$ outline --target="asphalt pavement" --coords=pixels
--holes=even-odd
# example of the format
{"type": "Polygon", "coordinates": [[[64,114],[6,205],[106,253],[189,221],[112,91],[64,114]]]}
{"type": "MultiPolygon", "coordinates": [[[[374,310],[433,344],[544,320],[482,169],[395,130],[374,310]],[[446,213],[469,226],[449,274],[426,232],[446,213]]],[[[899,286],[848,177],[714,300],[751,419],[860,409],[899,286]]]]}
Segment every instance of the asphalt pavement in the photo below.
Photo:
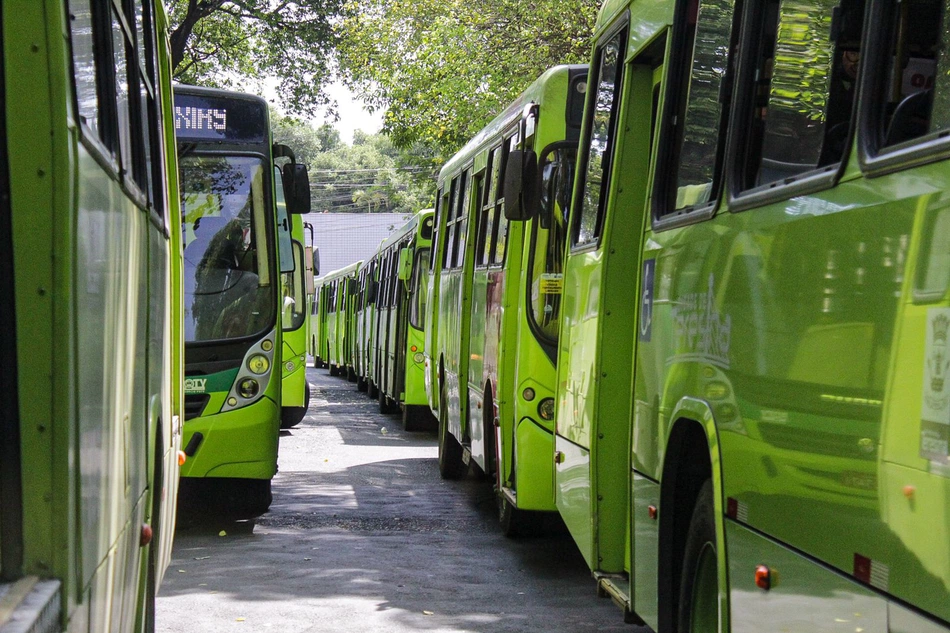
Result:
{"type": "Polygon", "coordinates": [[[572,540],[556,516],[548,519],[540,536],[512,540],[501,535],[490,485],[473,474],[461,481],[442,481],[438,473],[436,436],[431,433],[405,433],[398,415],[379,415],[377,403],[356,390],[355,384],[311,367],[312,398],[308,415],[296,428],[281,433],[278,476],[273,481],[274,500],[270,511],[254,521],[231,521],[207,515],[198,507],[181,508],[173,555],[157,600],[157,631],[167,633],[198,633],[276,631],[283,633],[450,632],[457,633],[622,631],[640,633],[641,629],[623,623],[622,612],[607,599],[597,598],[595,582],[572,540]]]}

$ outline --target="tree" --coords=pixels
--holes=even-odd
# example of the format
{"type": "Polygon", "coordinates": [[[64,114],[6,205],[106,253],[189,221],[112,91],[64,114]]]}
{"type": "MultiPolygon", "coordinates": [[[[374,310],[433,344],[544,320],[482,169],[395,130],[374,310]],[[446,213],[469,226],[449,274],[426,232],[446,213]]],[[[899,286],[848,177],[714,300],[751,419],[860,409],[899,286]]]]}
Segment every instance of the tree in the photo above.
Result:
{"type": "Polygon", "coordinates": [[[432,206],[434,199],[434,163],[431,155],[418,146],[411,151],[398,150],[384,134],[369,134],[359,131],[355,132],[353,146],[341,143],[337,132],[327,124],[315,129],[303,121],[290,117],[274,117],[272,124],[274,141],[290,146],[299,161],[308,165],[310,176],[313,212],[392,212],[408,214],[432,206]]]}
{"type": "Polygon", "coordinates": [[[170,0],[171,43],[174,78],[179,82],[249,90],[248,82],[256,83],[259,89],[266,77],[278,77],[283,109],[291,112],[313,114],[317,108],[331,105],[323,87],[332,70],[332,57],[338,38],[333,25],[338,20],[343,0],[170,0]]]}
{"type": "Polygon", "coordinates": [[[479,0],[352,0],[341,28],[340,61],[348,84],[360,92],[371,107],[385,109],[384,128],[396,146],[406,148],[419,142],[452,154],[547,68],[562,63],[588,63],[591,38],[598,0],[479,0]]]}

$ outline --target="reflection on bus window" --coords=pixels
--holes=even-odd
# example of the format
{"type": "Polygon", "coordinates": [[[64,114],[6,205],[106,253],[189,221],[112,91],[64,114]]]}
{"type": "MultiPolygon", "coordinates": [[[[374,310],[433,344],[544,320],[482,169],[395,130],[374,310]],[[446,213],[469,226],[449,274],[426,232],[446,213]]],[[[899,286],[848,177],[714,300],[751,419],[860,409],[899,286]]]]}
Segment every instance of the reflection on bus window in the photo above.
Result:
{"type": "Polygon", "coordinates": [[[274,299],[263,219],[266,215],[262,162],[250,157],[185,155],[180,160],[185,272],[185,339],[191,342],[238,338],[261,333],[272,325],[274,299]]]}

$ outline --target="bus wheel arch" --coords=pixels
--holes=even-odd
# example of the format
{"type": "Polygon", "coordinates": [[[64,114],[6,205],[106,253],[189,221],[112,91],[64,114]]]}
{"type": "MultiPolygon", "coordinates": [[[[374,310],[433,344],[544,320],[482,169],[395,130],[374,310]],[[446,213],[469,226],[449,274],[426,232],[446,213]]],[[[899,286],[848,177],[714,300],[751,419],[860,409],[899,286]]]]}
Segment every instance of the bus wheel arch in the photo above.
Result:
{"type": "MultiPolygon", "coordinates": [[[[697,401],[677,407],[668,437],[661,477],[659,541],[659,560],[668,562],[658,567],[658,621],[660,631],[676,632],[680,614],[680,598],[683,582],[683,565],[687,550],[694,511],[707,489],[711,491],[713,507],[721,509],[721,478],[719,474],[718,438],[711,413],[705,403],[697,401]]],[[[717,545],[723,544],[721,512],[716,520],[717,545]]],[[[724,547],[717,547],[717,554],[722,560],[724,547]]],[[[721,564],[718,571],[720,579],[724,572],[721,564]]]]}

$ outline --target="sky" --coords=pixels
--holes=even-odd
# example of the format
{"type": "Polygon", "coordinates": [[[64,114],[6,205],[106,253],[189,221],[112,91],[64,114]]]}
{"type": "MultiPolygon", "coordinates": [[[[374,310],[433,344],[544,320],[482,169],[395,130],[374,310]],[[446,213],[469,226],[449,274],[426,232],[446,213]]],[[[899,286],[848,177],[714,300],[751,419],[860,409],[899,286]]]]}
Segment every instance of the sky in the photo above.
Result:
{"type": "MultiPolygon", "coordinates": [[[[371,114],[365,110],[362,103],[342,84],[336,82],[328,86],[327,92],[336,101],[339,120],[333,124],[340,134],[342,140],[348,144],[352,144],[353,134],[356,128],[368,133],[375,133],[379,131],[382,125],[382,113],[378,112],[371,114]]],[[[320,119],[314,119],[310,121],[316,126],[321,125],[324,121],[320,119]]]]}

